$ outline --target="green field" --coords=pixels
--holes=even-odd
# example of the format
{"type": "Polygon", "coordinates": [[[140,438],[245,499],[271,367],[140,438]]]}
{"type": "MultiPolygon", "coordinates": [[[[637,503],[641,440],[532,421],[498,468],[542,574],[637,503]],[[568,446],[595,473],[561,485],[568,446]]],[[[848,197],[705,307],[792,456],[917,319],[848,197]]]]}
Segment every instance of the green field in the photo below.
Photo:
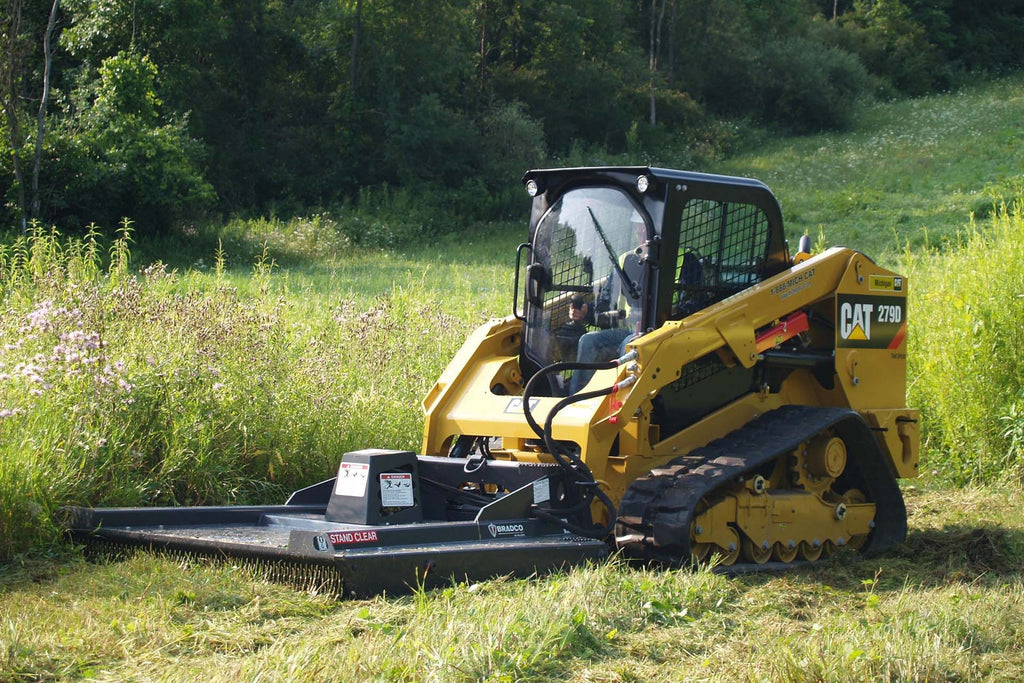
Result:
{"type": "Polygon", "coordinates": [[[590,680],[1020,680],[1024,675],[1024,494],[1024,209],[1024,78],[1015,76],[941,96],[867,107],[849,133],[766,141],[755,151],[701,170],[759,177],[773,188],[783,207],[792,244],[801,232],[862,250],[910,276],[910,402],[925,419],[923,477],[905,485],[911,524],[906,545],[860,563],[845,555],[814,569],[730,579],[704,572],[645,570],[616,563],[527,581],[499,580],[406,597],[346,603],[261,581],[240,567],[204,567],[145,557],[108,565],[87,565],[60,543],[52,514],[65,503],[100,505],[279,502],[291,489],[330,476],[342,452],[372,446],[419,449],[421,398],[474,325],[510,309],[512,263],[524,226],[481,224],[395,251],[350,243],[353,216],[243,222],[142,244],[72,241],[44,231],[0,249],[0,680],[590,680]]]}
{"type": "Polygon", "coordinates": [[[892,103],[872,104],[860,113],[853,131],[770,141],[754,152],[724,162],[720,171],[763,179],[774,191],[782,205],[789,236],[806,233],[815,238],[822,229],[829,244],[849,245],[889,264],[906,245],[916,248],[928,243],[935,246],[957,238],[971,213],[986,217],[1001,203],[1010,204],[1024,194],[1024,126],[1020,125],[1024,104],[1024,79],[1016,77],[975,86],[964,91],[892,103]]]}

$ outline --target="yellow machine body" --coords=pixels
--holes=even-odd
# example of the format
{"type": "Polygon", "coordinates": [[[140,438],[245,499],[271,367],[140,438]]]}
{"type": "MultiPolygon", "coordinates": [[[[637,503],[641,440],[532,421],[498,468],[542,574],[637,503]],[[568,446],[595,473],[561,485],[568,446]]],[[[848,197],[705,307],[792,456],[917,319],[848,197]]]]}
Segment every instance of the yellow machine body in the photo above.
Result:
{"type": "Polygon", "coordinates": [[[63,513],[73,539],[92,548],[120,553],[124,546],[253,562],[267,567],[271,575],[358,596],[391,593],[509,574],[526,576],[605,558],[615,548],[626,556],[674,566],[709,560],[734,570],[815,561],[847,547],[869,554],[899,543],[906,535],[906,511],[897,480],[918,475],[918,413],[906,405],[907,281],[851,248],[833,248],[813,256],[805,239],[792,258],[783,234],[781,208],[768,188],[755,180],[645,167],[534,170],[523,176],[532,204],[528,241],[517,248],[512,315],[475,329],[422,402],[425,418],[422,453],[371,447],[343,454],[335,477],[296,490],[283,505],[161,508],[68,508],[63,513]]]}
{"type": "MultiPolygon", "coordinates": [[[[572,446],[617,507],[637,480],[674,466],[682,458],[784,406],[844,408],[856,412],[870,430],[887,470],[869,476],[892,480],[918,476],[918,413],[906,406],[906,280],[850,248],[833,248],[812,257],[800,252],[784,270],[680,319],[667,320],[624,346],[636,358],[620,367],[595,371],[586,388],[622,385],[617,392],[572,403],[558,411],[552,423],[553,439],[572,446]],[[712,357],[725,368],[753,369],[773,362],[772,353],[798,336],[804,347],[826,361],[824,371],[806,362],[759,386],[752,386],[684,427],[665,432],[655,402],[701,359],[712,357]]],[[[800,445],[768,467],[735,478],[701,503],[689,522],[691,553],[699,559],[714,550],[729,563],[743,555],[747,561],[814,559],[843,545],[862,545],[874,526],[876,505],[861,489],[834,489],[849,460],[860,456],[829,428],[802,440],[800,445]]],[[[524,462],[552,462],[552,457],[523,416],[524,372],[520,362],[525,323],[514,316],[483,325],[472,334],[425,398],[424,454],[444,456],[460,435],[483,435],[490,439],[492,458],[524,462]]],[[[530,396],[532,416],[542,423],[562,397],[530,396]]],[[[609,512],[595,501],[591,507],[597,522],[608,522],[609,512]]],[[[630,534],[620,529],[620,541],[628,542],[630,534]]]]}
{"type": "MultiPolygon", "coordinates": [[[[798,308],[836,309],[839,296],[850,294],[878,298],[906,298],[906,278],[900,292],[871,290],[869,278],[887,281],[901,277],[878,266],[860,252],[835,247],[763,283],[681,321],[671,321],[630,345],[638,351],[637,368],[600,371],[592,381],[596,384],[610,384],[636,373],[639,381],[618,397],[621,406],[611,409],[612,398],[592,399],[558,415],[555,438],[578,443],[588,464],[614,491],[620,490],[637,476],[744,424],[761,413],[787,403],[852,407],[879,429],[879,438],[891,463],[901,478],[917,477],[917,411],[906,408],[906,342],[904,333],[893,348],[840,348],[836,350],[837,388],[826,392],[800,372],[786,380],[786,392],[772,395],[753,393],[682,432],[661,441],[656,425],[650,424],[650,401],[663,386],[677,380],[684,365],[715,350],[733,363],[749,367],[758,361],[754,333],[798,308]],[[619,437],[621,455],[608,461],[611,444],[619,437]],[[626,459],[634,462],[630,469],[623,466],[626,459]]],[[[481,325],[468,339],[424,399],[425,424],[423,454],[443,455],[453,435],[487,434],[502,438],[507,447],[494,452],[515,460],[536,460],[544,454],[523,448],[523,442],[536,437],[522,418],[521,404],[515,397],[524,384],[517,359],[523,323],[511,317],[481,325]],[[494,393],[494,387],[501,387],[506,393],[494,393]]],[[[558,399],[543,396],[534,410],[541,418],[558,399]]]]}

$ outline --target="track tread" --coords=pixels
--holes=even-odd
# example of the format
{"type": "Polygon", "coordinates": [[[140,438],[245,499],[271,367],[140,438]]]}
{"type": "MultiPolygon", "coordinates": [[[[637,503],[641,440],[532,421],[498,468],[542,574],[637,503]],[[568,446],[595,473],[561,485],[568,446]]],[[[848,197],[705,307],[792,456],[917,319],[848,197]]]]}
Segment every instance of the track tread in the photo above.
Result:
{"type": "MultiPolygon", "coordinates": [[[[864,420],[854,410],[792,405],[770,411],[740,428],[636,480],[623,496],[616,527],[616,541],[627,556],[673,565],[690,563],[690,526],[696,507],[701,500],[713,496],[716,490],[744,473],[755,469],[794,449],[809,437],[831,427],[841,427],[858,457],[850,459],[851,474],[877,506],[876,526],[861,552],[876,552],[904,539],[906,532],[906,511],[896,480],[864,420]]],[[[745,565],[733,565],[741,572],[745,565]]]]}

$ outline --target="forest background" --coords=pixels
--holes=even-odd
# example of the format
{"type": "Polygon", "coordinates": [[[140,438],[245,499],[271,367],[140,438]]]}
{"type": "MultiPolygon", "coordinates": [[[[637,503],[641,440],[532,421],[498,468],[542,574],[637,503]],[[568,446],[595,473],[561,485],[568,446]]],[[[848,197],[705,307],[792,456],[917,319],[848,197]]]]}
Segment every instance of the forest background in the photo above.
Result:
{"type": "Polygon", "coordinates": [[[132,219],[137,235],[166,234],[229,217],[308,215],[312,211],[394,217],[386,231],[359,221],[338,221],[353,243],[388,244],[456,229],[469,221],[505,218],[523,210],[518,179],[526,168],[595,159],[696,168],[768,135],[844,128],[859,102],[949,90],[969,80],[1018,68],[1024,52],[1024,0],[777,0],[317,0],[6,0],[0,49],[0,191],[4,199],[0,224],[22,232],[34,220],[67,233],[84,232],[91,223],[111,234],[122,219],[132,219]]]}

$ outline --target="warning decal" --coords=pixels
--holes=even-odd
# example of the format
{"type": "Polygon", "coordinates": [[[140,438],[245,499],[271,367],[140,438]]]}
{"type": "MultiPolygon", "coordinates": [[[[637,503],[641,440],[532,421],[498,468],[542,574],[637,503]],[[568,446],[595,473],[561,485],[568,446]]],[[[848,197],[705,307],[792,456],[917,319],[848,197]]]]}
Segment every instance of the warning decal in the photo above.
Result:
{"type": "Polygon", "coordinates": [[[413,489],[413,478],[411,473],[391,472],[380,474],[380,488],[382,507],[411,507],[415,505],[413,489]]]}
{"type": "Polygon", "coordinates": [[[361,497],[365,495],[366,487],[369,471],[369,465],[364,463],[359,463],[341,462],[336,481],[335,494],[343,496],[361,497]]]}
{"type": "Polygon", "coordinates": [[[364,530],[360,531],[353,531],[331,532],[327,535],[331,544],[335,546],[357,543],[375,542],[379,540],[377,532],[373,530],[364,530]]]}
{"type": "Polygon", "coordinates": [[[906,309],[906,299],[901,297],[892,297],[840,295],[837,300],[836,325],[837,338],[836,347],[859,348],[896,349],[903,343],[906,333],[905,313],[906,309]]]}

